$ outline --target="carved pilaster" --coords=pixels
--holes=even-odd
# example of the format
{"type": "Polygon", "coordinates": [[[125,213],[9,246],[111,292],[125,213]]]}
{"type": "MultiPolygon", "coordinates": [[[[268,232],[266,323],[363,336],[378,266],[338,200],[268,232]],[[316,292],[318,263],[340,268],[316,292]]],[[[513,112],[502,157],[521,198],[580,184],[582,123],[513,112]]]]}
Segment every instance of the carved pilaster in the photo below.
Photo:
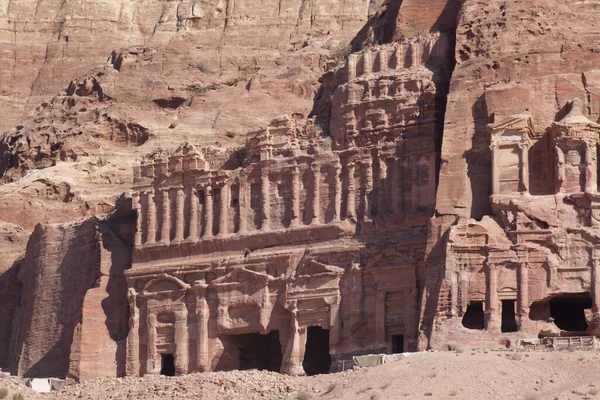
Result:
{"type": "Polygon", "coordinates": [[[207,285],[202,281],[197,281],[194,285],[194,289],[196,292],[196,315],[198,336],[197,345],[198,345],[197,352],[197,367],[202,372],[207,372],[210,368],[210,359],[208,338],[209,308],[206,298],[207,285]]]}
{"type": "Polygon", "coordinates": [[[320,218],[320,192],[321,178],[320,165],[314,163],[312,166],[313,177],[312,204],[312,209],[313,215],[311,225],[318,225],[320,218]]]}
{"type": "Polygon", "coordinates": [[[226,181],[225,184],[221,187],[220,192],[220,198],[219,231],[219,236],[223,236],[228,234],[228,223],[229,217],[228,213],[229,209],[229,195],[230,187],[226,181]]]}
{"type": "Polygon", "coordinates": [[[189,356],[189,338],[187,320],[187,310],[185,307],[181,310],[174,312],[175,320],[175,352],[174,356],[175,360],[175,370],[178,375],[188,374],[189,356]]]}
{"type": "Polygon", "coordinates": [[[205,196],[204,219],[204,235],[202,236],[209,238],[213,236],[213,220],[214,216],[213,203],[213,199],[212,186],[208,184],[204,189],[205,196]]]}
{"type": "Polygon", "coordinates": [[[356,209],[355,198],[356,194],[355,183],[355,164],[353,161],[349,161],[347,165],[346,185],[347,189],[346,191],[347,195],[346,200],[346,218],[356,218],[356,209]]]}
{"type": "Polygon", "coordinates": [[[339,162],[334,165],[334,194],[333,198],[334,204],[334,214],[333,221],[341,221],[341,207],[342,189],[342,185],[341,166],[339,162]]]}
{"type": "Polygon", "coordinates": [[[267,170],[263,169],[261,172],[261,198],[262,204],[261,208],[262,214],[263,220],[262,218],[261,230],[266,231],[270,230],[270,187],[269,174],[267,170]]]}
{"type": "Polygon", "coordinates": [[[301,221],[300,208],[300,171],[298,166],[294,166],[292,169],[292,207],[291,226],[295,227],[299,226],[301,221]]]}
{"type": "Polygon", "coordinates": [[[183,188],[178,188],[176,192],[176,212],[175,231],[175,235],[174,242],[179,243],[184,240],[185,217],[184,213],[185,205],[185,194],[183,188]]]}
{"type": "Polygon", "coordinates": [[[243,233],[247,231],[248,212],[249,208],[250,198],[250,186],[247,176],[240,176],[239,183],[239,200],[238,204],[239,210],[239,233],[243,233]]]}
{"type": "Polygon", "coordinates": [[[170,244],[170,239],[171,217],[170,207],[169,188],[162,191],[162,214],[161,235],[160,244],[170,244]]]}
{"type": "Polygon", "coordinates": [[[585,189],[586,193],[597,193],[597,152],[595,143],[588,143],[586,146],[586,154],[585,156],[586,160],[585,189]]]}
{"type": "Polygon", "coordinates": [[[140,374],[139,351],[139,311],[137,305],[137,297],[135,292],[133,289],[129,289],[128,297],[130,309],[129,324],[129,331],[127,339],[127,350],[126,371],[126,375],[131,376],[137,376],[140,374]]]}
{"type": "Polygon", "coordinates": [[[485,269],[487,277],[487,291],[486,328],[487,331],[496,332],[500,332],[501,328],[501,318],[499,310],[498,289],[498,266],[492,263],[487,263],[485,269]]]}
{"type": "Polygon", "coordinates": [[[143,215],[141,202],[139,193],[134,193],[132,197],[132,204],[134,209],[136,213],[136,227],[134,241],[135,246],[138,247],[142,245],[142,223],[143,215]]]}
{"type": "Polygon", "coordinates": [[[188,188],[188,194],[190,215],[189,222],[189,234],[186,240],[192,242],[198,241],[198,229],[199,223],[198,216],[199,218],[198,210],[199,200],[198,202],[197,192],[196,188],[188,188]]]}
{"type": "Polygon", "coordinates": [[[372,202],[373,180],[373,174],[372,159],[370,158],[364,161],[364,168],[365,180],[364,184],[365,192],[364,204],[365,206],[364,215],[364,219],[367,220],[371,218],[372,214],[372,202]]]}
{"type": "Polygon", "coordinates": [[[148,209],[147,212],[147,220],[146,227],[147,233],[146,244],[154,244],[156,241],[156,208],[154,192],[155,191],[151,190],[146,192],[148,209]]]}

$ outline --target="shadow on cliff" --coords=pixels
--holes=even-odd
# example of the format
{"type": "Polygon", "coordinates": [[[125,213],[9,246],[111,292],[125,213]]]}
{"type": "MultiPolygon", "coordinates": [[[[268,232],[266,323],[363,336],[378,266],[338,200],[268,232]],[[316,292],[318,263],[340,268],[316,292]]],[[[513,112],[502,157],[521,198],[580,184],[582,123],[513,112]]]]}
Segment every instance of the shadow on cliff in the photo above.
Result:
{"type": "Polygon", "coordinates": [[[115,360],[117,368],[116,376],[124,376],[126,372],[126,341],[129,330],[129,307],[127,295],[127,283],[123,272],[131,267],[134,231],[136,224],[136,215],[132,208],[131,199],[123,196],[118,200],[116,210],[105,220],[99,222],[98,228],[102,238],[103,253],[110,253],[110,264],[106,286],[106,296],[100,303],[106,317],[105,322],[106,328],[111,339],[117,343],[117,349],[115,355],[115,360]]]}
{"type": "Polygon", "coordinates": [[[21,272],[26,278],[23,291],[28,293],[29,302],[25,301],[21,328],[24,336],[18,356],[22,357],[19,363],[19,373],[26,377],[48,377],[65,378],[69,374],[71,361],[79,356],[78,349],[73,349],[74,337],[80,335],[83,312],[83,302],[88,289],[94,285],[100,275],[98,267],[99,250],[96,238],[96,222],[89,220],[74,227],[72,232],[62,229],[53,228],[52,234],[60,231],[61,235],[50,239],[45,234],[50,228],[37,225],[28,245],[28,254],[31,246],[45,246],[42,250],[36,252],[33,260],[27,260],[26,270],[20,271],[20,278],[22,282],[21,272]],[[62,242],[63,247],[66,243],[66,250],[57,269],[53,272],[48,268],[51,264],[51,258],[45,257],[46,253],[53,253],[53,242],[62,242]],[[40,352],[45,354],[27,369],[27,362],[35,357],[40,352]],[[45,343],[54,338],[54,343],[47,351],[43,348],[45,343]],[[41,270],[30,270],[38,265],[41,270]],[[20,370],[22,365],[27,370],[20,370]],[[33,287],[27,285],[28,280],[33,287]]]}
{"type": "Polygon", "coordinates": [[[10,268],[0,275],[0,370],[11,370],[12,362],[14,355],[15,336],[18,328],[22,289],[23,285],[18,281],[18,272],[23,259],[17,259],[10,268]]]}
{"type": "Polygon", "coordinates": [[[470,182],[471,196],[471,217],[477,220],[481,220],[485,215],[492,215],[492,210],[489,198],[491,191],[491,172],[492,168],[491,163],[490,137],[486,129],[486,125],[491,122],[489,117],[485,99],[485,95],[481,95],[473,105],[471,109],[474,122],[474,133],[471,140],[471,147],[463,155],[467,163],[467,175],[470,182]]]}

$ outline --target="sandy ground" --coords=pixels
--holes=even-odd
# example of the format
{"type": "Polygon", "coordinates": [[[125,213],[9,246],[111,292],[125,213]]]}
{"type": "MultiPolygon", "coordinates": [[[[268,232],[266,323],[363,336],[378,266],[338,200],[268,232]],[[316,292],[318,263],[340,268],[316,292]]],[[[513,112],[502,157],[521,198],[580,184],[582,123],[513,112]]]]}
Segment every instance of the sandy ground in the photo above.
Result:
{"type": "Polygon", "coordinates": [[[347,371],[340,373],[310,377],[292,377],[269,372],[241,371],[194,374],[178,377],[154,377],[111,379],[98,379],[68,386],[59,391],[48,394],[38,394],[25,387],[17,377],[0,376],[0,388],[5,387],[9,389],[9,400],[14,392],[21,392],[26,399],[217,399],[292,399],[297,400],[320,399],[366,399],[373,400],[396,399],[518,399],[535,400],[600,399],[600,351],[516,352],[512,351],[466,350],[458,352],[420,353],[386,365],[365,369],[347,371]]]}

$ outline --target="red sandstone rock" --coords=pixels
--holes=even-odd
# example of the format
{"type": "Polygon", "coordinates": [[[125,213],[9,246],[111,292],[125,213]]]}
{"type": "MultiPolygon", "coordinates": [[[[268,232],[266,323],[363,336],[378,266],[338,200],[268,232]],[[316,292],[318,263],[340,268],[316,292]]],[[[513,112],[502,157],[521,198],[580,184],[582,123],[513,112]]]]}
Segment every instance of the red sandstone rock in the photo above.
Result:
{"type": "MultiPolygon", "coordinates": [[[[110,24],[121,28],[100,41],[98,27],[83,28],[65,17],[87,12],[66,7],[57,46],[48,46],[46,63],[11,73],[29,84],[33,69],[40,72],[30,101],[46,92],[40,87],[51,67],[82,52],[83,33],[101,42],[67,91],[46,102],[22,126],[6,133],[1,140],[0,173],[9,184],[0,187],[4,221],[30,228],[37,222],[63,222],[117,210],[109,216],[35,228],[23,260],[15,257],[19,244],[11,245],[10,269],[0,280],[5,307],[1,311],[0,352],[13,372],[29,376],[91,377],[208,371],[258,367],[298,375],[333,370],[355,354],[464,346],[509,347],[522,337],[595,334],[600,331],[598,172],[599,120],[596,9],[592,3],[419,1],[373,3],[368,11],[347,3],[343,9],[306,3],[251,7],[243,2],[181,3],[156,2],[141,11],[128,3],[115,13],[118,1],[100,5],[110,24]],[[108,63],[89,73],[94,53],[118,42],[108,63]],[[343,46],[355,32],[350,55],[343,46]],[[318,90],[315,79],[325,68],[318,90]],[[58,62],[56,49],[67,54],[58,62]],[[359,32],[367,12],[372,16],[359,32]]],[[[7,15],[19,12],[57,27],[47,12],[27,13],[29,3],[9,5],[7,15]]],[[[19,95],[15,85],[6,98],[19,95]]],[[[49,79],[56,89],[62,79],[49,79]]]]}

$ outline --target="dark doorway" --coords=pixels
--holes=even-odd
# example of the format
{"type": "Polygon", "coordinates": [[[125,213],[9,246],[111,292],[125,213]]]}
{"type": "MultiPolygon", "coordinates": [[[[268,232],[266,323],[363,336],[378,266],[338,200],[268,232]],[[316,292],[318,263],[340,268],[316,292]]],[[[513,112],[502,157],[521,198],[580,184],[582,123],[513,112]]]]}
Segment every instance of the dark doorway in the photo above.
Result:
{"type": "Polygon", "coordinates": [[[474,329],[483,330],[485,326],[484,317],[483,301],[471,301],[468,306],[466,311],[463,317],[462,322],[463,326],[469,329],[474,329]]]}
{"type": "Polygon", "coordinates": [[[403,353],[404,351],[404,336],[401,334],[394,334],[396,335],[391,335],[391,350],[392,354],[403,353]]]}
{"type": "Polygon", "coordinates": [[[590,309],[592,305],[592,300],[589,293],[581,293],[577,294],[565,294],[555,297],[550,300],[550,315],[554,320],[555,325],[562,330],[574,332],[583,332],[587,330],[588,326],[585,316],[585,309],[590,309]]]}
{"type": "Polygon", "coordinates": [[[516,332],[518,329],[515,312],[515,300],[502,300],[502,311],[501,332],[516,332]]]}
{"type": "Polygon", "coordinates": [[[304,360],[302,364],[306,374],[310,376],[318,374],[325,374],[329,372],[331,365],[331,357],[329,353],[329,330],[321,329],[323,328],[314,326],[307,328],[307,337],[304,360]]]}
{"type": "Polygon", "coordinates": [[[162,365],[160,374],[166,376],[173,376],[175,375],[175,371],[174,356],[171,354],[162,354],[161,357],[161,365],[162,365]]]}
{"type": "Polygon", "coordinates": [[[239,335],[238,350],[239,348],[239,370],[245,370],[254,369],[271,371],[276,372],[280,371],[282,360],[282,356],[281,345],[279,341],[279,331],[273,331],[266,335],[262,335],[257,333],[251,334],[239,335]]]}

